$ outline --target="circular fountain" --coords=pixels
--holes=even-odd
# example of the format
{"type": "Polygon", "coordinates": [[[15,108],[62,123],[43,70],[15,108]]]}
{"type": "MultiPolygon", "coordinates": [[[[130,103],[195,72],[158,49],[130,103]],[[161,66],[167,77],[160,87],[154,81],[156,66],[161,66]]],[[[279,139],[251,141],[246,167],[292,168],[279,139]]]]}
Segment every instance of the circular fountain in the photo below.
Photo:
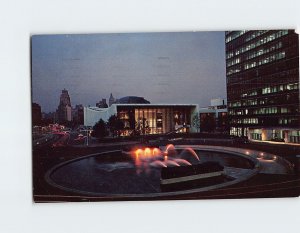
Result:
{"type": "Polygon", "coordinates": [[[258,173],[260,166],[260,161],[262,156],[261,152],[252,151],[250,155],[246,150],[211,146],[191,146],[179,145],[175,146],[170,144],[170,145],[153,148],[149,147],[133,148],[129,151],[109,151],[86,156],[59,164],[48,171],[46,175],[46,180],[52,185],[63,190],[79,194],[91,196],[115,198],[143,198],[168,197],[196,193],[221,188],[235,184],[248,179],[258,173]],[[171,179],[162,178],[163,173],[172,175],[171,179]],[[211,167],[218,167],[218,170],[211,170],[211,167]],[[171,187],[163,185],[173,183],[171,187]]]}

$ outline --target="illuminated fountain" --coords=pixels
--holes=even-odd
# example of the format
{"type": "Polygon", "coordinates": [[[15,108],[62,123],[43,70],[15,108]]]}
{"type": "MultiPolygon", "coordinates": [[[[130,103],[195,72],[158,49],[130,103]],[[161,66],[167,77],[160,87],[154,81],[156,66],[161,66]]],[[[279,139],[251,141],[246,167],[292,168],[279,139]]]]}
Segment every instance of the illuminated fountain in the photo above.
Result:
{"type": "MultiPolygon", "coordinates": [[[[50,169],[45,176],[48,183],[57,188],[71,192],[94,196],[109,197],[131,198],[136,197],[161,197],[175,195],[181,195],[217,189],[238,183],[246,180],[255,175],[265,167],[273,165],[278,170],[280,165],[278,157],[265,161],[270,155],[260,152],[255,156],[253,151],[233,148],[226,148],[213,146],[193,145],[175,145],[170,144],[166,146],[154,147],[147,146],[145,147],[131,147],[126,150],[110,150],[97,153],[74,159],[57,165],[50,169]],[[264,166],[260,167],[263,162],[264,166]]],[[[281,167],[285,170],[285,165],[281,167]]]]}
{"type": "Polygon", "coordinates": [[[201,187],[222,183],[226,178],[224,171],[224,167],[217,162],[214,161],[201,163],[198,155],[191,147],[187,147],[178,152],[173,144],[168,144],[163,151],[158,148],[151,148],[147,147],[143,149],[140,148],[132,151],[130,154],[135,162],[136,170],[137,174],[145,173],[149,173],[154,170],[149,168],[160,169],[160,189],[166,192],[179,190],[183,188],[193,188],[194,186],[201,187]]]}
{"type": "Polygon", "coordinates": [[[191,148],[187,148],[183,149],[179,154],[172,143],[166,146],[164,151],[158,148],[151,148],[147,147],[143,149],[140,148],[132,151],[130,154],[135,163],[135,165],[137,168],[137,173],[148,170],[147,167],[161,168],[165,167],[184,166],[188,166],[199,162],[200,161],[199,157],[195,151],[191,148]]]}

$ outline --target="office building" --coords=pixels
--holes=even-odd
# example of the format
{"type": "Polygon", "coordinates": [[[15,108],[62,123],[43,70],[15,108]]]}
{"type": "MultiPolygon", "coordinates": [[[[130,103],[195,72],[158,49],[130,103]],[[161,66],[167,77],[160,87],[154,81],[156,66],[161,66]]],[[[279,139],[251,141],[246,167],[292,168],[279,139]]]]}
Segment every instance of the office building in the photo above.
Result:
{"type": "Polygon", "coordinates": [[[228,125],[228,118],[226,100],[221,98],[217,98],[215,99],[211,99],[210,104],[210,106],[202,108],[199,108],[200,130],[200,132],[217,133],[222,133],[226,134],[229,130],[228,125]]]}
{"type": "Polygon", "coordinates": [[[227,94],[230,134],[240,136],[247,136],[251,139],[264,141],[268,140],[300,143],[299,112],[299,39],[294,30],[267,30],[245,31],[228,31],[225,33],[226,55],[227,94]]]}
{"type": "Polygon", "coordinates": [[[84,120],[83,105],[81,104],[77,105],[76,104],[75,108],[72,109],[72,119],[75,124],[79,125],[83,125],[84,120]]]}

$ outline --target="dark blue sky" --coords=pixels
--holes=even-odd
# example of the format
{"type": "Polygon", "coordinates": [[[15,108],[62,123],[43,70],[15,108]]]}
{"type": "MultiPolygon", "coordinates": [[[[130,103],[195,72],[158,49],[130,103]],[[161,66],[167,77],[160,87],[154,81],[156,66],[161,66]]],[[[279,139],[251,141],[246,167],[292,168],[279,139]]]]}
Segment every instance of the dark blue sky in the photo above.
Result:
{"type": "Polygon", "coordinates": [[[59,97],[62,89],[66,88],[70,94],[72,106],[79,104],[95,106],[96,102],[104,98],[108,98],[111,91],[116,99],[129,95],[143,96],[152,103],[196,103],[202,106],[208,106],[211,98],[226,97],[225,54],[224,32],[183,32],[179,33],[141,33],[73,35],[38,35],[32,37],[32,101],[40,104],[43,112],[55,111],[59,103],[59,97]]]}

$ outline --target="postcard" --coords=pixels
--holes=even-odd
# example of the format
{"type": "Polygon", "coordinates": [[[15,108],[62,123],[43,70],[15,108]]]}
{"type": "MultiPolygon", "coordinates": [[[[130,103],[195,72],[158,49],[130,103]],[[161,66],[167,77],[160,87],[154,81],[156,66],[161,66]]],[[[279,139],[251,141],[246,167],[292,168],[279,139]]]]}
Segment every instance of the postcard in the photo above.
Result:
{"type": "Polygon", "coordinates": [[[246,198],[297,197],[300,193],[300,135],[299,90],[299,37],[295,30],[272,30],[210,31],[188,32],[70,34],[31,35],[31,59],[33,200],[39,202],[118,201],[141,200],[213,199],[246,198]]]}

